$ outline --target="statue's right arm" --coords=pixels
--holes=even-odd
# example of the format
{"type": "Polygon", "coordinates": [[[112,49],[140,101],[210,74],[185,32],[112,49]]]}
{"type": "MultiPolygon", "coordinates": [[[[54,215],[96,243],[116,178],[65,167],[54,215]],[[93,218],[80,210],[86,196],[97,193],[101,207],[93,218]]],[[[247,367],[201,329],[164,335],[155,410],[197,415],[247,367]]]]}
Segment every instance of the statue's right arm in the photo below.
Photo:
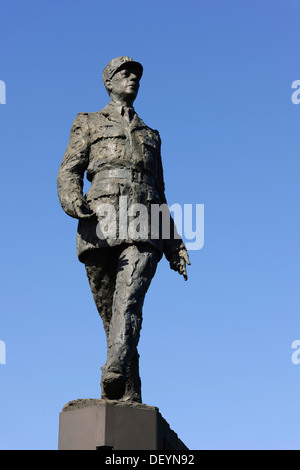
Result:
{"type": "Polygon", "coordinates": [[[89,218],[93,215],[89,209],[86,201],[83,196],[83,181],[84,173],[87,168],[89,159],[89,149],[90,145],[89,140],[88,113],[79,113],[75,119],[71,129],[69,142],[60,167],[57,180],[57,187],[59,200],[64,211],[70,216],[74,218],[89,218]]]}

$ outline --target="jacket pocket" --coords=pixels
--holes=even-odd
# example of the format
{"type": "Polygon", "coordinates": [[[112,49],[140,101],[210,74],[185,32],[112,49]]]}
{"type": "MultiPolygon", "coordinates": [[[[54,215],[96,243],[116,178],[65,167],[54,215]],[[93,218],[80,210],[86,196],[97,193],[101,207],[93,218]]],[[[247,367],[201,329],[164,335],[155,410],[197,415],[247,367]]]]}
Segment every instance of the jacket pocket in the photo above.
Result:
{"type": "Polygon", "coordinates": [[[126,136],[122,129],[115,126],[106,126],[104,127],[103,127],[91,129],[90,134],[90,138],[91,144],[98,142],[100,140],[111,139],[115,138],[124,139],[126,138],[126,136]]]}

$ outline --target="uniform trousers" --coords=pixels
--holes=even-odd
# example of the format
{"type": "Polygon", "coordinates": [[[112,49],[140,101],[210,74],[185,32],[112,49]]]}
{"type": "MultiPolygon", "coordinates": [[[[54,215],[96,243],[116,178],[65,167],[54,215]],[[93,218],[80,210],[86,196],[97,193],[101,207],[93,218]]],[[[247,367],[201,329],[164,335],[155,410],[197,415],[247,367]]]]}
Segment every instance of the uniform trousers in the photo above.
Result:
{"type": "Polygon", "coordinates": [[[156,270],[161,254],[153,247],[145,243],[144,244],[126,245],[98,249],[89,254],[85,261],[87,275],[95,303],[103,322],[107,341],[107,362],[102,368],[101,386],[102,390],[102,398],[130,400],[141,402],[141,382],[139,374],[139,357],[137,349],[142,323],[142,309],[146,293],[156,270]]]}

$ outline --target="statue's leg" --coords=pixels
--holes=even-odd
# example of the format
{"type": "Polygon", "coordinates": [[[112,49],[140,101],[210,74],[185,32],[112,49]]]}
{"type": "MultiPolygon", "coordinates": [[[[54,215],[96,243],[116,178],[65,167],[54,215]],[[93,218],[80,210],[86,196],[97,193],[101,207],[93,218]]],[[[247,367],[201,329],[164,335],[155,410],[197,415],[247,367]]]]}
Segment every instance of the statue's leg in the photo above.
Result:
{"type": "Polygon", "coordinates": [[[85,262],[86,271],[92,294],[98,311],[103,322],[103,324],[108,340],[109,332],[109,328],[112,311],[113,293],[114,295],[117,266],[117,256],[114,260],[113,252],[114,250],[101,249],[101,250],[93,252],[85,262]]]}
{"type": "MultiPolygon", "coordinates": [[[[85,263],[86,271],[91,290],[97,309],[102,320],[106,335],[107,343],[107,350],[110,350],[109,334],[111,315],[112,317],[113,294],[114,296],[118,257],[118,250],[111,249],[103,249],[94,252],[87,258],[85,263]]],[[[102,386],[102,398],[106,398],[105,394],[102,386]]]]}
{"type": "Polygon", "coordinates": [[[122,398],[126,390],[127,399],[136,395],[136,400],[140,402],[140,381],[138,367],[138,358],[137,347],[139,339],[142,321],[142,309],[145,296],[155,272],[160,256],[156,250],[146,244],[144,245],[132,245],[128,246],[120,253],[116,278],[116,283],[113,301],[113,306],[109,334],[109,342],[110,346],[102,383],[106,392],[107,396],[117,399],[122,398]],[[122,387],[119,386],[122,381],[122,387]]]}
{"type": "Polygon", "coordinates": [[[121,400],[127,401],[131,401],[142,402],[141,385],[141,381],[139,371],[139,355],[137,349],[134,354],[132,358],[126,369],[126,384],[125,393],[121,400]]]}

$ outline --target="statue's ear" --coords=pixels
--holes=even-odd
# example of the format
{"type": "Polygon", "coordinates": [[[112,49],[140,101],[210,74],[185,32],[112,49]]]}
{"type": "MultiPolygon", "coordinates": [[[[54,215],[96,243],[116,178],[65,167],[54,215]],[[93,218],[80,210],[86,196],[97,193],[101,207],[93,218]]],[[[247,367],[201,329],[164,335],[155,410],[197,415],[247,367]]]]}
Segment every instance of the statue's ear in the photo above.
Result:
{"type": "Polygon", "coordinates": [[[111,79],[107,79],[109,80],[106,80],[105,86],[108,93],[110,96],[110,94],[112,90],[112,83],[111,79]]]}

